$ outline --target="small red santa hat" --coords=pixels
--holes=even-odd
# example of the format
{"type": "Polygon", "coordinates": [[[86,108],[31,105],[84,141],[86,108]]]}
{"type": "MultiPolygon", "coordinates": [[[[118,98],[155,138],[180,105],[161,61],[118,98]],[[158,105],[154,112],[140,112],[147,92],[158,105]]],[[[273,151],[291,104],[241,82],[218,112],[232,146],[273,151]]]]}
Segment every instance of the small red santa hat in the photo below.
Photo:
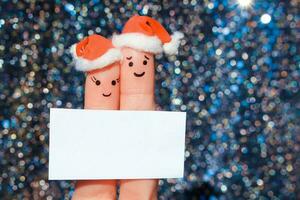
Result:
{"type": "Polygon", "coordinates": [[[180,32],[175,32],[171,37],[169,34],[161,24],[157,21],[152,18],[147,16],[143,16],[135,15],[128,20],[123,29],[122,34],[118,35],[114,35],[112,39],[114,46],[119,47],[128,47],[139,50],[156,54],[163,52],[170,55],[178,54],[178,48],[180,44],[180,40],[183,38],[183,34],[180,32]]]}
{"type": "Polygon", "coordinates": [[[70,51],[73,57],[75,64],[75,68],[80,71],[89,71],[103,68],[120,60],[121,60],[122,56],[120,50],[116,48],[112,45],[112,41],[101,36],[96,34],[94,34],[87,37],[78,43],[71,46],[70,51]]]}

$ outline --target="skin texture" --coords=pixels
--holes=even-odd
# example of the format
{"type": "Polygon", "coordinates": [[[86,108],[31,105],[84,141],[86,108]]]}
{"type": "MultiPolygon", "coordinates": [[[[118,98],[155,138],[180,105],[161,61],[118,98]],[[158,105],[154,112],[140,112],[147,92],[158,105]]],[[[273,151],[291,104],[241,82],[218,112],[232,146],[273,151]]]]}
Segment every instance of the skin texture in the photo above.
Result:
{"type": "Polygon", "coordinates": [[[77,181],[75,191],[72,200],[115,200],[116,198],[116,180],[79,180],[81,181],[77,181]]]}
{"type": "Polygon", "coordinates": [[[85,98],[84,105],[85,109],[91,109],[112,110],[119,110],[119,101],[120,95],[119,97],[120,89],[119,79],[120,69],[119,64],[113,64],[105,68],[92,71],[87,74],[85,84],[85,98]]]}
{"type": "MultiPolygon", "coordinates": [[[[115,63],[103,69],[97,70],[92,71],[87,74],[85,84],[85,101],[84,105],[85,109],[117,110],[119,109],[119,100],[120,86],[119,81],[120,69],[120,65],[115,63]]],[[[116,200],[116,190],[117,180],[81,180],[77,181],[75,191],[72,199],[75,200],[116,200]]]]}
{"type": "MultiPolygon", "coordinates": [[[[150,53],[143,52],[132,49],[127,47],[122,49],[123,58],[121,62],[121,79],[120,110],[155,110],[154,93],[154,76],[155,72],[154,63],[154,56],[150,53]]],[[[120,193],[119,200],[157,200],[157,191],[158,179],[135,179],[133,180],[120,180],[120,193]]]]}
{"type": "Polygon", "coordinates": [[[120,107],[121,110],[155,110],[154,93],[154,77],[155,73],[154,62],[154,56],[150,53],[143,52],[135,50],[127,47],[122,49],[123,58],[121,62],[121,84],[120,107]]]}

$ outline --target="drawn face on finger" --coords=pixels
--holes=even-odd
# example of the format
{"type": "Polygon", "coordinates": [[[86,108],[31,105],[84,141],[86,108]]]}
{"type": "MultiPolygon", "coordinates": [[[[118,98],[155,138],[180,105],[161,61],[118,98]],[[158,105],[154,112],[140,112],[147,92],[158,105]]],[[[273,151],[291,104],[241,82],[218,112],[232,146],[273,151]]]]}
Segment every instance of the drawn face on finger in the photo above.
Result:
{"type": "Polygon", "coordinates": [[[121,80],[123,84],[121,84],[121,92],[126,91],[130,93],[141,92],[146,92],[148,91],[153,92],[154,86],[153,81],[154,83],[154,56],[150,53],[139,51],[128,47],[122,49],[122,53],[123,57],[121,64],[121,80]]]}
{"type": "Polygon", "coordinates": [[[113,64],[103,69],[95,70],[88,73],[86,77],[85,88],[85,109],[118,109],[119,103],[120,78],[119,77],[120,73],[120,69],[119,64],[113,64]]]}
{"type": "MultiPolygon", "coordinates": [[[[95,85],[100,87],[98,88],[101,88],[101,80],[97,78],[96,77],[95,75],[91,75],[91,79],[95,84],[95,85]]],[[[105,97],[110,97],[112,94],[112,90],[114,89],[108,89],[106,93],[105,89],[103,92],[104,93],[100,92],[100,94],[102,93],[102,96],[105,97]]],[[[118,83],[119,83],[119,78],[114,79],[114,77],[111,81],[111,85],[114,86],[118,83]]],[[[104,81],[103,80],[102,84],[104,83],[104,84],[108,85],[110,85],[106,83],[107,81],[104,82],[104,81]]],[[[102,89],[98,90],[100,91],[102,89]]],[[[109,79],[108,81],[109,82],[109,79]]]]}

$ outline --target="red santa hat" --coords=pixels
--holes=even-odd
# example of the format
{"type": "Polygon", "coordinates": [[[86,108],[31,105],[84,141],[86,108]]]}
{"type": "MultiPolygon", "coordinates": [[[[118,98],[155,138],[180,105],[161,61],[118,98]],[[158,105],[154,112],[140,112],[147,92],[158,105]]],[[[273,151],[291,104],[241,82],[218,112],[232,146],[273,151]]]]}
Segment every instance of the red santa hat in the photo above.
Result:
{"type": "Polygon", "coordinates": [[[122,34],[118,35],[114,35],[112,39],[114,46],[119,47],[128,47],[139,50],[156,54],[163,52],[170,55],[178,54],[178,48],[180,44],[180,40],[183,38],[183,34],[180,32],[175,32],[171,37],[169,34],[161,24],[157,21],[150,17],[146,16],[141,16],[137,15],[130,18],[125,25],[123,29],[122,34]]]}
{"type": "Polygon", "coordinates": [[[121,60],[122,56],[120,50],[116,48],[112,45],[112,41],[105,38],[99,35],[95,34],[87,37],[78,43],[71,46],[70,51],[73,57],[75,64],[75,68],[80,71],[89,71],[104,68],[109,65],[121,60]]]}

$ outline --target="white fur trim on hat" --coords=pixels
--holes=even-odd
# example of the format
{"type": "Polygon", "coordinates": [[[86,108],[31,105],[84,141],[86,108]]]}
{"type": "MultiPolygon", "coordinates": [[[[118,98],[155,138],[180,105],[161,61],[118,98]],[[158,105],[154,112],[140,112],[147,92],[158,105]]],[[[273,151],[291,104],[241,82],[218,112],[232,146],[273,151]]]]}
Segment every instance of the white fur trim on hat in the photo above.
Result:
{"type": "Polygon", "coordinates": [[[123,34],[117,35],[113,35],[112,42],[115,47],[128,47],[139,50],[156,54],[163,52],[162,43],[160,39],[156,36],[148,36],[144,34],[140,33],[125,33],[123,34]]]}
{"type": "Polygon", "coordinates": [[[170,42],[164,44],[163,47],[164,52],[169,55],[174,55],[178,53],[178,49],[180,44],[181,39],[184,37],[183,33],[179,32],[175,32],[171,37],[172,38],[170,42]]]}
{"type": "Polygon", "coordinates": [[[122,56],[122,55],[119,49],[113,48],[110,49],[105,53],[97,58],[98,59],[90,60],[86,59],[82,57],[78,57],[75,50],[76,48],[76,44],[71,46],[70,51],[73,57],[75,64],[75,68],[79,71],[89,71],[103,68],[117,61],[121,60],[122,56]]]}
{"type": "Polygon", "coordinates": [[[76,53],[76,44],[73,44],[70,48],[70,52],[73,58],[75,59],[79,58],[78,57],[76,53]]]}

